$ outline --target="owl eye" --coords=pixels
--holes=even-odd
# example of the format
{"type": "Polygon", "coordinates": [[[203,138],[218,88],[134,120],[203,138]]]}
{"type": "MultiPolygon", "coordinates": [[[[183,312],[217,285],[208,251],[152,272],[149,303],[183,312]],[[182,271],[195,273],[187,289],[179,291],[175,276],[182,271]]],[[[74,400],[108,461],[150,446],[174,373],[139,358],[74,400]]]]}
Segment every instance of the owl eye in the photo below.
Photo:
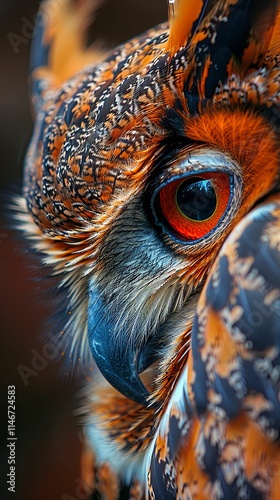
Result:
{"type": "Polygon", "coordinates": [[[158,206],[162,216],[162,222],[178,236],[190,242],[203,238],[215,228],[225,213],[229,203],[231,195],[231,178],[229,174],[218,172],[209,172],[177,179],[166,184],[158,193],[158,206]]]}

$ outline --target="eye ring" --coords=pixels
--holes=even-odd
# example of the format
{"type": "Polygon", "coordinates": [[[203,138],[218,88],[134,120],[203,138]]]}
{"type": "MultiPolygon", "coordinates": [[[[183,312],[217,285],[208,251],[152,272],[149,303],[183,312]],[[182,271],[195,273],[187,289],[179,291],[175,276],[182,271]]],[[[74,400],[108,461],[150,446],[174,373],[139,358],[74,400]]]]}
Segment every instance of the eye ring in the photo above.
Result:
{"type": "Polygon", "coordinates": [[[166,232],[176,239],[191,244],[206,238],[211,234],[224,218],[232,198],[232,191],[233,177],[230,173],[222,171],[209,171],[207,172],[193,172],[189,175],[178,176],[170,180],[158,189],[154,197],[154,212],[156,216],[156,220],[166,232]],[[193,213],[193,217],[189,216],[193,213]]]}

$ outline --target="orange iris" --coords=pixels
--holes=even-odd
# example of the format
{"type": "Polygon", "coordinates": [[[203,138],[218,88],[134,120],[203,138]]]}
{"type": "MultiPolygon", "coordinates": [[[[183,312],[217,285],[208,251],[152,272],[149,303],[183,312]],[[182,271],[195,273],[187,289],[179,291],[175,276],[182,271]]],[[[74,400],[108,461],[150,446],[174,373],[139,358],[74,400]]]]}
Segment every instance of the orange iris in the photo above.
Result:
{"type": "Polygon", "coordinates": [[[159,196],[160,204],[163,215],[173,230],[177,232],[180,236],[188,240],[194,241],[207,235],[210,231],[214,229],[225,212],[229,202],[230,196],[230,178],[227,174],[216,172],[208,172],[187,177],[171,182],[161,189],[159,196]]]}

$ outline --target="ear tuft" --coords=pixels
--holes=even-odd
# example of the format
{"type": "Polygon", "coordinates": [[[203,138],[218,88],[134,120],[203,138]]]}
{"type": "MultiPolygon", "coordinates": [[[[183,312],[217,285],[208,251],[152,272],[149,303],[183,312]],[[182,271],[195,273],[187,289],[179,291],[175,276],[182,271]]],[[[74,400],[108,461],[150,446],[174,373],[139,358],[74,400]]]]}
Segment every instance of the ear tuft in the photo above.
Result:
{"type": "Polygon", "coordinates": [[[271,45],[272,54],[275,55],[280,45],[279,10],[279,0],[268,0],[264,2],[257,0],[170,0],[170,32],[167,47],[172,58],[179,49],[185,50],[185,58],[187,62],[185,86],[192,95],[199,93],[199,98],[211,98],[218,85],[225,82],[231,74],[237,74],[243,79],[247,74],[261,67],[271,45]]]}
{"type": "Polygon", "coordinates": [[[193,32],[195,27],[198,23],[203,14],[205,1],[203,0],[188,1],[184,0],[169,0],[169,18],[170,28],[168,44],[168,49],[173,55],[181,47],[186,45],[189,38],[193,32]]]}
{"type": "Polygon", "coordinates": [[[42,2],[36,21],[36,30],[34,33],[31,55],[31,76],[34,81],[46,77],[50,77],[56,86],[59,86],[65,81],[74,75],[87,64],[97,62],[101,57],[100,52],[91,48],[86,48],[84,39],[86,31],[94,17],[94,13],[101,0],[46,0],[42,2]]]}

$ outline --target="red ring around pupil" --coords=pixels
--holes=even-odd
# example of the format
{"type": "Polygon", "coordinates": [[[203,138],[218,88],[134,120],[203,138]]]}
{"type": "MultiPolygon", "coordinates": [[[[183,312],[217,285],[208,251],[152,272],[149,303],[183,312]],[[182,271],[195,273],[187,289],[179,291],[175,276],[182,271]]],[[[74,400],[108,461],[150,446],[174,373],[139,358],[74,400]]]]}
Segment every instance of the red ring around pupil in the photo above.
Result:
{"type": "Polygon", "coordinates": [[[171,182],[162,188],[159,193],[159,199],[162,215],[167,225],[181,237],[189,241],[194,241],[205,236],[214,229],[225,212],[227,208],[230,197],[230,178],[228,174],[216,172],[208,172],[208,173],[190,176],[183,179],[178,179],[171,182]]]}

